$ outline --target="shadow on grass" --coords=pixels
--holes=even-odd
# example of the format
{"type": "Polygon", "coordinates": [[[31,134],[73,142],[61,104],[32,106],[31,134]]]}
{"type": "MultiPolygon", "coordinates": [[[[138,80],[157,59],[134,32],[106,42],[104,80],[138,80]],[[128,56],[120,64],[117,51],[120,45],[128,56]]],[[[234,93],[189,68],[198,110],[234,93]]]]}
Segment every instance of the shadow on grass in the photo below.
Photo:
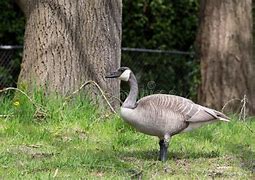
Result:
{"type": "Polygon", "coordinates": [[[250,172],[255,173],[255,150],[254,152],[251,148],[251,145],[245,144],[238,144],[230,143],[226,146],[228,147],[228,151],[235,155],[238,160],[239,158],[240,162],[240,167],[245,170],[250,172]]]}
{"type": "MultiPolygon", "coordinates": [[[[199,152],[172,152],[171,150],[167,153],[169,153],[168,158],[176,160],[177,159],[190,159],[207,158],[211,158],[220,157],[220,153],[218,152],[213,151],[211,152],[203,152],[202,150],[199,152]]],[[[121,155],[119,156],[124,157],[135,158],[145,160],[158,160],[159,152],[159,151],[155,149],[156,150],[142,150],[132,151],[120,152],[121,155]]]]}

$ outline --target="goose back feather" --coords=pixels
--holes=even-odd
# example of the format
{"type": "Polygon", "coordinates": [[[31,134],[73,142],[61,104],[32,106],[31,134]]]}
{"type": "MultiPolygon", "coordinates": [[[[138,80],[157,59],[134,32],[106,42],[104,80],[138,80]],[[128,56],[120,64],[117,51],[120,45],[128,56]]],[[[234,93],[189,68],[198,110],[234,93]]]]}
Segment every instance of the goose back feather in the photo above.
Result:
{"type": "Polygon", "coordinates": [[[159,94],[154,94],[143,98],[138,101],[136,108],[132,109],[121,107],[121,114],[122,118],[132,125],[137,129],[142,132],[146,134],[162,137],[166,134],[173,135],[181,132],[185,132],[209,123],[214,121],[223,120],[228,121],[228,118],[223,114],[215,110],[201,106],[188,99],[181,97],[173,95],[159,94]]]}

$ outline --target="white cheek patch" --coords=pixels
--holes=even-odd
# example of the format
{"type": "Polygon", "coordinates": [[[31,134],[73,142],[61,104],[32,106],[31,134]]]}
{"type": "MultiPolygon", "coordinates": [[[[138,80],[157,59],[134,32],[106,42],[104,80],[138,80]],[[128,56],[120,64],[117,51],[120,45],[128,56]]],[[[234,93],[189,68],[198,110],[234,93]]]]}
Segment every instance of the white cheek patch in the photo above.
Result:
{"type": "Polygon", "coordinates": [[[130,76],[131,71],[129,70],[125,70],[121,75],[119,78],[120,80],[124,81],[128,81],[130,76]]]}

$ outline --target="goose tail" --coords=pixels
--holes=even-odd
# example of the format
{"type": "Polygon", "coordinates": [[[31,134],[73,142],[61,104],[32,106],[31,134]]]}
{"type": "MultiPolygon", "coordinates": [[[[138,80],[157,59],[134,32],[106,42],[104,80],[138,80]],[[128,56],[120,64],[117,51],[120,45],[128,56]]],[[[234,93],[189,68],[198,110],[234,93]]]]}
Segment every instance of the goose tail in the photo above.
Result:
{"type": "Polygon", "coordinates": [[[222,120],[220,121],[230,122],[230,118],[224,114],[218,111],[214,111],[217,117],[217,119],[222,120]]]}
{"type": "Polygon", "coordinates": [[[230,118],[221,112],[217,111],[216,110],[204,107],[204,109],[205,111],[216,119],[227,122],[230,122],[230,118]]]}

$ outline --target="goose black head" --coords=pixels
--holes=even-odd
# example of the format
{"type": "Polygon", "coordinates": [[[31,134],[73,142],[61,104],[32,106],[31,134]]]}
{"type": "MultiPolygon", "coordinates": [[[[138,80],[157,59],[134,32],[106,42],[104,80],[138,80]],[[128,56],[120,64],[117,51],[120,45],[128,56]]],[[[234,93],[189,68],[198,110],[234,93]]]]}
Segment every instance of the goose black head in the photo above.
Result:
{"type": "Polygon", "coordinates": [[[123,81],[128,81],[130,77],[131,71],[128,67],[121,67],[119,68],[115,71],[110,73],[110,74],[104,77],[108,78],[118,78],[123,81]]]}

